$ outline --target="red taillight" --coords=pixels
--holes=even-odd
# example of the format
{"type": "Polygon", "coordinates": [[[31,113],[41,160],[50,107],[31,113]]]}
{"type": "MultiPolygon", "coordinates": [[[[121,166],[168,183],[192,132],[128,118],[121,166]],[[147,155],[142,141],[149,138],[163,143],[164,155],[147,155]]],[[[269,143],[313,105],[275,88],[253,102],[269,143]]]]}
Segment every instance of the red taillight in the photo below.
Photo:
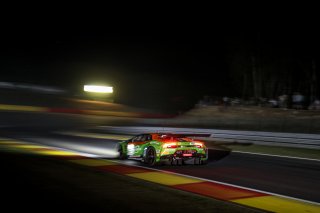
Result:
{"type": "Polygon", "coordinates": [[[203,143],[197,142],[196,141],[195,146],[198,148],[202,148],[203,147],[203,143]]]}
{"type": "Polygon", "coordinates": [[[176,143],[166,143],[162,146],[165,148],[177,148],[178,147],[176,143]]]}

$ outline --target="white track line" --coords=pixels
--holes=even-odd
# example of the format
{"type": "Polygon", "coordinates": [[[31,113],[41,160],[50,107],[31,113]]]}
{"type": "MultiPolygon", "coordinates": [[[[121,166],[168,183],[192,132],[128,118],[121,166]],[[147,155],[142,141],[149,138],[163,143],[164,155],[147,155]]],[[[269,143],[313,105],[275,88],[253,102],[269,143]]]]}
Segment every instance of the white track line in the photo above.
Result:
{"type": "Polygon", "coordinates": [[[162,172],[166,173],[173,174],[185,177],[192,178],[205,181],[210,182],[221,184],[223,185],[235,187],[243,189],[249,190],[266,194],[271,195],[272,195],[289,199],[298,200],[296,201],[304,202],[317,205],[320,205],[320,203],[312,201],[310,201],[298,198],[288,196],[274,193],[261,190],[254,189],[233,184],[217,181],[204,178],[197,177],[174,172],[163,170],[147,167],[143,166],[135,165],[130,164],[119,161],[111,160],[107,160],[110,161],[115,162],[121,164],[131,166],[138,167],[151,170],[162,172]]]}
{"type": "Polygon", "coordinates": [[[270,154],[258,153],[250,152],[236,151],[232,151],[230,152],[239,153],[247,154],[258,155],[269,156],[274,157],[289,158],[303,160],[317,161],[320,162],[320,159],[307,158],[299,157],[288,156],[282,155],[274,155],[270,154]]]}

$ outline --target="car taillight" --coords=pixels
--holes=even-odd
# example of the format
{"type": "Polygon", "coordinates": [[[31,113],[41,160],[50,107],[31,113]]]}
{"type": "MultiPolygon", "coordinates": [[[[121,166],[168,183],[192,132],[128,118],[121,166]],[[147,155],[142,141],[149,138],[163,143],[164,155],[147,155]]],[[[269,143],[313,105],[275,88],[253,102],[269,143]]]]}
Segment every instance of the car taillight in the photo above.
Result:
{"type": "Polygon", "coordinates": [[[162,146],[165,148],[177,148],[178,147],[176,143],[167,143],[162,146]]]}
{"type": "Polygon", "coordinates": [[[202,148],[203,147],[203,143],[197,142],[196,141],[195,146],[198,148],[202,148]]]}

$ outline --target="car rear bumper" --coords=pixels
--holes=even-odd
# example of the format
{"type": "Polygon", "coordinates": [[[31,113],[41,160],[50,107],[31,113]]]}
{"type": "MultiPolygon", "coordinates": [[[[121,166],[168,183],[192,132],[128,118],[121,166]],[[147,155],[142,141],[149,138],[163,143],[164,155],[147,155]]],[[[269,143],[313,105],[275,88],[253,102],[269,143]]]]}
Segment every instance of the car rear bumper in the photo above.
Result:
{"type": "Polygon", "coordinates": [[[174,165],[187,164],[201,164],[205,161],[207,161],[207,155],[203,153],[196,153],[196,152],[189,155],[188,154],[190,153],[178,153],[166,155],[164,155],[160,157],[160,161],[174,165]]]}
{"type": "Polygon", "coordinates": [[[186,160],[192,158],[200,158],[204,160],[208,158],[207,157],[205,154],[197,153],[196,154],[190,155],[182,155],[184,154],[178,155],[173,155],[175,154],[168,155],[164,155],[160,157],[161,160],[174,159],[182,159],[186,160]]]}

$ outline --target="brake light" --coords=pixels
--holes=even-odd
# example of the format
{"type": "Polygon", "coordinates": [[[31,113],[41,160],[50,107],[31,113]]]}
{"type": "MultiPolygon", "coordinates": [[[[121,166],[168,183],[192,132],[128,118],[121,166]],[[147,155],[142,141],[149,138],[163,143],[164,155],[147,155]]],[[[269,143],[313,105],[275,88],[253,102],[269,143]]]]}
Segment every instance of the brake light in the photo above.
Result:
{"type": "Polygon", "coordinates": [[[163,146],[163,148],[177,148],[178,147],[176,143],[165,143],[163,146]]]}
{"type": "Polygon", "coordinates": [[[197,142],[196,141],[195,146],[198,148],[202,148],[203,147],[203,143],[197,142]]]}

